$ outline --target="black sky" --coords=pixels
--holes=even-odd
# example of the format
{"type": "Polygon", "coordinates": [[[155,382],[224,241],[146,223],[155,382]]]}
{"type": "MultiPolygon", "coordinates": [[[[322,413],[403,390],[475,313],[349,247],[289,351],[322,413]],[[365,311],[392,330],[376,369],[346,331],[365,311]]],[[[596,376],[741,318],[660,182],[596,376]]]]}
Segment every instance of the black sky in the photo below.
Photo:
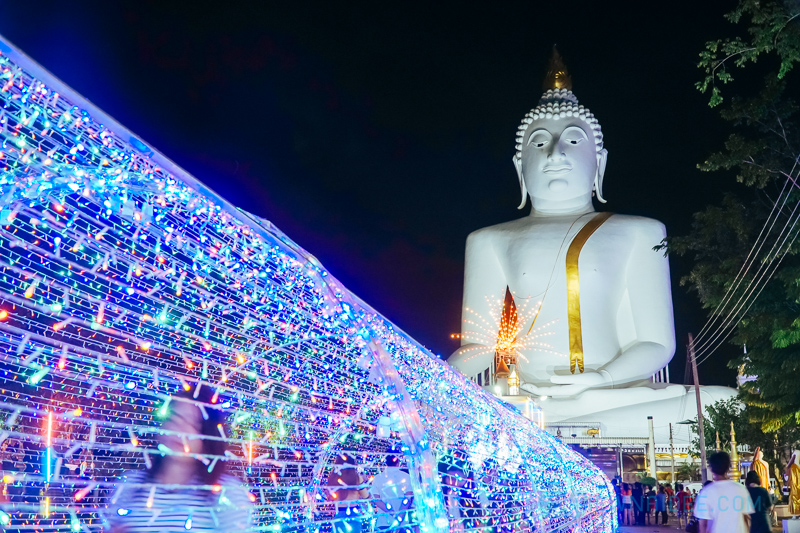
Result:
{"type": "MultiPolygon", "coordinates": [[[[609,203],[603,209],[663,220],[670,235],[688,231],[692,213],[721,198],[723,190],[735,187],[732,176],[701,174],[695,165],[723,142],[729,131],[694,88],[697,56],[704,42],[734,30],[722,17],[735,2],[498,2],[471,3],[345,2],[219,2],[191,1],[48,2],[0,0],[0,32],[50,71],[236,205],[269,219],[315,256],[350,289],[436,353],[446,356],[457,347],[448,335],[459,330],[464,241],[472,230],[518,217],[519,192],[512,162],[515,130],[522,116],[537,103],[549,50],[556,42],[571,72],[577,97],[600,119],[609,153],[605,190],[609,203]]],[[[689,260],[671,257],[678,351],[670,367],[675,380],[683,376],[686,331],[698,331],[705,320],[696,299],[676,283],[690,268],[689,260]]],[[[733,371],[722,368],[734,348],[723,348],[701,368],[701,381],[732,385],[733,371]]]]}

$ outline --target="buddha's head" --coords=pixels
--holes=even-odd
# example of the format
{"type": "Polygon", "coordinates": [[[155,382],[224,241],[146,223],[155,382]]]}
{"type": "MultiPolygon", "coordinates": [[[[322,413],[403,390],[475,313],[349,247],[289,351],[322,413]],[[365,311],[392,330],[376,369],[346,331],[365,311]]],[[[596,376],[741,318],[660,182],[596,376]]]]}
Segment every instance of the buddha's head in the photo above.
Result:
{"type": "Polygon", "coordinates": [[[754,453],[754,460],[759,461],[763,459],[763,453],[760,448],[761,447],[757,447],[754,453]]]}
{"type": "Polygon", "coordinates": [[[556,51],[545,84],[549,87],[540,100],[538,106],[525,115],[517,134],[516,153],[513,160],[517,171],[522,195],[521,210],[530,194],[534,208],[545,204],[559,210],[569,210],[590,204],[593,192],[600,202],[605,202],[602,193],[602,182],[606,164],[607,152],[603,147],[603,138],[600,126],[594,115],[581,105],[571,90],[571,81],[556,51]]]}

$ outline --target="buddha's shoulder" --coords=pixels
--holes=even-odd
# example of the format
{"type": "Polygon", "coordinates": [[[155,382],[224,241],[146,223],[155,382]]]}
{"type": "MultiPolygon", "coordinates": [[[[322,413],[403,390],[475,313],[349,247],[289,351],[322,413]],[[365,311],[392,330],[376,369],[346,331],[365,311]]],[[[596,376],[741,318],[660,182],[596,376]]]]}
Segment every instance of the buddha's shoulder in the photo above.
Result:
{"type": "MultiPolygon", "coordinates": [[[[522,217],[514,220],[482,228],[471,233],[468,237],[468,241],[476,245],[483,243],[494,242],[505,237],[516,236],[522,233],[537,232],[540,227],[550,227],[557,231],[560,226],[570,227],[575,219],[567,219],[557,220],[541,218],[522,217]]],[[[640,216],[617,214],[613,215],[603,223],[606,227],[617,232],[633,235],[656,236],[662,239],[666,236],[665,226],[658,220],[640,216]]]]}
{"type": "Polygon", "coordinates": [[[640,216],[613,213],[611,217],[608,219],[607,223],[611,223],[625,227],[638,227],[650,229],[663,229],[664,227],[663,223],[656,219],[640,216]]]}
{"type": "Polygon", "coordinates": [[[467,241],[470,245],[477,246],[492,243],[509,236],[518,234],[522,232],[527,232],[532,230],[531,224],[526,217],[518,219],[478,229],[469,234],[467,241]]]}
{"type": "Polygon", "coordinates": [[[646,237],[657,237],[660,239],[666,238],[666,229],[663,223],[655,219],[633,215],[613,214],[605,223],[609,228],[626,234],[635,235],[640,235],[646,237]]]}

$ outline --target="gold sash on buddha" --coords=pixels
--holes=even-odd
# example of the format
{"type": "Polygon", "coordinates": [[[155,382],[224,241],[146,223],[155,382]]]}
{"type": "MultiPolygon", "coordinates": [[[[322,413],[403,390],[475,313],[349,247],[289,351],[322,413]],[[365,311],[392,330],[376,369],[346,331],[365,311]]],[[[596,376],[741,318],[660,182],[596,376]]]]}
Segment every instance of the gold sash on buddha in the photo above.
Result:
{"type": "Polygon", "coordinates": [[[575,374],[576,366],[580,373],[584,373],[584,365],[580,302],[579,261],[580,252],[587,241],[591,236],[613,213],[607,212],[597,213],[589,222],[588,221],[572,240],[566,255],[566,271],[568,318],[570,353],[570,367],[571,373],[575,374]]]}

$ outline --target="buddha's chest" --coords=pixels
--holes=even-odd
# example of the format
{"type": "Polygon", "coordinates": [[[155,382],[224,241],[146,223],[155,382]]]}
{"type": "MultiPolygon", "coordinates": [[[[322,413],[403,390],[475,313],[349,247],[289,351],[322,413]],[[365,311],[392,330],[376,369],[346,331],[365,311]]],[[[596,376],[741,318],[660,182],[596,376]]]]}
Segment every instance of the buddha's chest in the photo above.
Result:
{"type": "Polygon", "coordinates": [[[581,245],[577,243],[582,239],[575,237],[583,225],[566,222],[534,225],[519,233],[507,235],[503,243],[504,248],[499,255],[502,259],[502,266],[511,289],[516,297],[540,299],[546,291],[550,300],[566,299],[567,268],[571,265],[577,265],[582,292],[589,291],[593,298],[602,298],[618,289],[623,283],[630,251],[630,239],[609,227],[601,226],[581,245]]]}

